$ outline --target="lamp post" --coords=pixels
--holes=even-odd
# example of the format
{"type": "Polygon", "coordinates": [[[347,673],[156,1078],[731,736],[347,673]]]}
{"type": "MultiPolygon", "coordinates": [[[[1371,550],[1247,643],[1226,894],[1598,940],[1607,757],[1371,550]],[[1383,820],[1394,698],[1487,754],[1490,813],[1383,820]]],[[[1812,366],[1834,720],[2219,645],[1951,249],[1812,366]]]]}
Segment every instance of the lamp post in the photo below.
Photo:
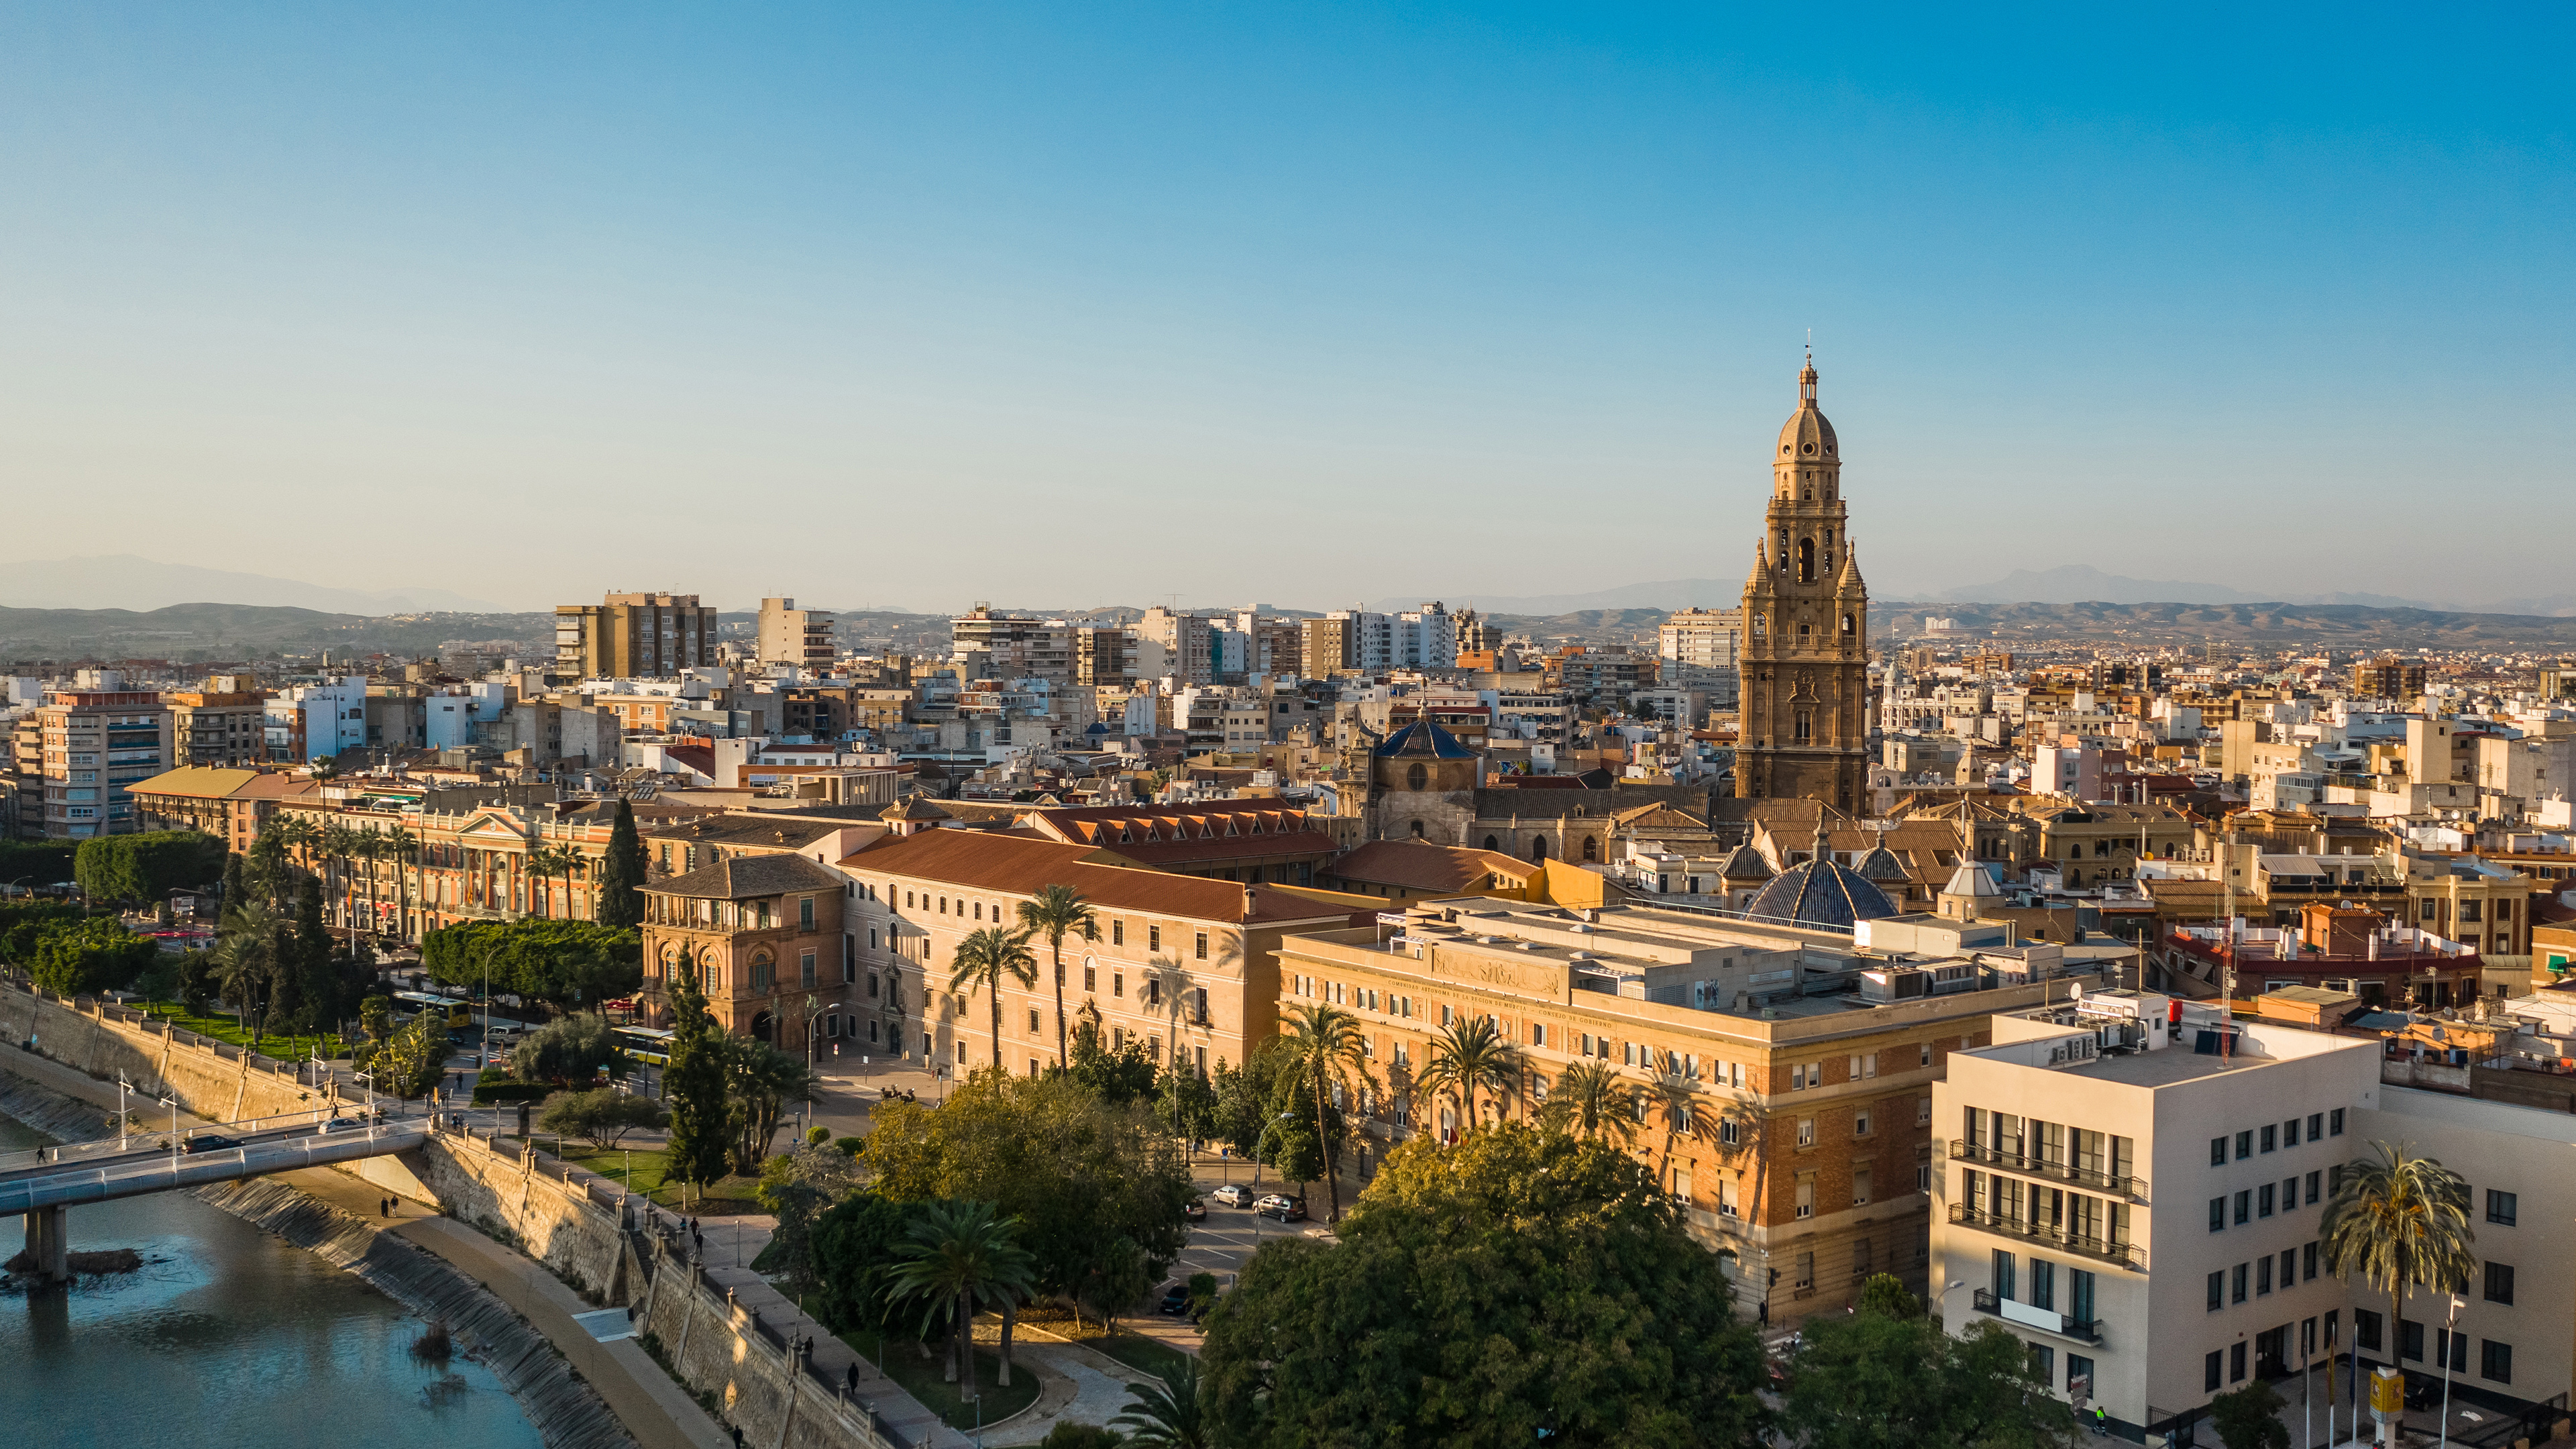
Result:
{"type": "Polygon", "coordinates": [[[478,1077],[481,1069],[488,1065],[491,995],[489,987],[489,977],[491,961],[502,941],[496,939],[487,946],[482,959],[483,1029],[477,1050],[478,1077]]]}
{"type": "Polygon", "coordinates": [[[2466,1301],[2454,1295],[2449,1301],[2449,1308],[2445,1326],[2445,1339],[2441,1346],[2443,1365],[2443,1397],[2438,1442],[2439,1449],[2447,1449],[2447,1436],[2451,1382],[2451,1361],[2459,1341],[2456,1324],[2466,1301]]]}
{"type": "MultiPolygon", "coordinates": [[[[809,1076],[814,1070],[816,1063],[814,1024],[821,1014],[846,1010],[847,1003],[836,1003],[815,1009],[808,1014],[805,1038],[809,1076]]],[[[800,1104],[800,1130],[810,1117],[811,1098],[809,1093],[807,1101],[800,1104]]]]}

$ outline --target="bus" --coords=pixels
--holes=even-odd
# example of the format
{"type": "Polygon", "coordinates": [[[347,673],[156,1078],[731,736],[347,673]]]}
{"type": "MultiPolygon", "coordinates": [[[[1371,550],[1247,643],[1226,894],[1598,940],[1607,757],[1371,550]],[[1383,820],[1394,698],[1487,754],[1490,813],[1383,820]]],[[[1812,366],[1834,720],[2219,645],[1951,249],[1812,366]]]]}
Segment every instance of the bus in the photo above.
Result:
{"type": "Polygon", "coordinates": [[[464,1000],[433,993],[410,991],[399,991],[393,994],[399,1010],[407,1010],[409,1014],[434,1013],[451,1029],[470,1026],[473,1021],[473,1004],[464,1000]]]}
{"type": "Polygon", "coordinates": [[[621,1051],[632,1060],[658,1068],[666,1066],[675,1032],[668,1029],[633,1025],[613,1028],[613,1035],[621,1051]]]}

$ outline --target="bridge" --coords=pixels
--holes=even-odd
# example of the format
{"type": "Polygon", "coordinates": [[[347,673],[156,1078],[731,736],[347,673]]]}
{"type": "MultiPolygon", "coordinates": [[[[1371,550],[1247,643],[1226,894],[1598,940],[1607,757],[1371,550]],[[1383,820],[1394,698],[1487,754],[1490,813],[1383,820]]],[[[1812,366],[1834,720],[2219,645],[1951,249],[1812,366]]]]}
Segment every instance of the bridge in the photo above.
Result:
{"type": "Polygon", "coordinates": [[[424,1143],[433,1129],[427,1119],[382,1121],[330,1117],[325,1110],[193,1133],[139,1134],[0,1156],[0,1216],[23,1213],[30,1275],[49,1284],[68,1278],[67,1216],[70,1207],[402,1152],[424,1143]],[[231,1145],[209,1149],[203,1144],[218,1130],[231,1145]]]}

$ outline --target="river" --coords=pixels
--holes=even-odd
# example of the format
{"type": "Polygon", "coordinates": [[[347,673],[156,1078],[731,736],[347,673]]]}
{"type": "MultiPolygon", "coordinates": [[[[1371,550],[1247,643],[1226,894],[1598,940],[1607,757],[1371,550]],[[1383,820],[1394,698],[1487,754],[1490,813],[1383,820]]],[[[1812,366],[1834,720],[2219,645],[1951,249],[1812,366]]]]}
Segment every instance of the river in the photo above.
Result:
{"type": "MultiPolygon", "coordinates": [[[[469,1444],[478,1449],[536,1449],[542,1438],[488,1369],[458,1353],[444,1369],[416,1362],[408,1353],[423,1321],[355,1276],[180,1191],[71,1209],[70,1245],[74,1250],[131,1247],[147,1260],[139,1273],[84,1282],[71,1291],[0,1297],[0,1425],[27,1438],[10,1449],[103,1445],[165,1449],[181,1446],[257,1446],[261,1449],[392,1449],[469,1444]]],[[[22,1150],[49,1140],[15,1120],[0,1115],[0,1151],[22,1150]]],[[[1,1257],[18,1250],[21,1219],[0,1219],[1,1257]]]]}

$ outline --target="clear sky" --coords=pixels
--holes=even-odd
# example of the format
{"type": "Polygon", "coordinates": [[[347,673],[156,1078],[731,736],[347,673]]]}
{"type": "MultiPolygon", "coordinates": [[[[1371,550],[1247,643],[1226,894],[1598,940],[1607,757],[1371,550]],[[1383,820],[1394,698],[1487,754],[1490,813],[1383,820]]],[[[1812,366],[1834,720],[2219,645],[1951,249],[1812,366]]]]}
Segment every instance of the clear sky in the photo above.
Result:
{"type": "Polygon", "coordinates": [[[2552,7],[1866,8],[1211,5],[289,6],[74,4],[0,10],[0,559],[125,552],[349,586],[435,584],[529,608],[632,587],[696,591],[728,605],[781,590],[816,605],[1342,604],[1357,598],[1570,592],[1745,570],[1802,341],[1812,328],[1862,563],[1880,597],[2078,561],[2126,575],[2476,600],[2565,590],[2576,523],[2569,10],[2552,7]]]}

